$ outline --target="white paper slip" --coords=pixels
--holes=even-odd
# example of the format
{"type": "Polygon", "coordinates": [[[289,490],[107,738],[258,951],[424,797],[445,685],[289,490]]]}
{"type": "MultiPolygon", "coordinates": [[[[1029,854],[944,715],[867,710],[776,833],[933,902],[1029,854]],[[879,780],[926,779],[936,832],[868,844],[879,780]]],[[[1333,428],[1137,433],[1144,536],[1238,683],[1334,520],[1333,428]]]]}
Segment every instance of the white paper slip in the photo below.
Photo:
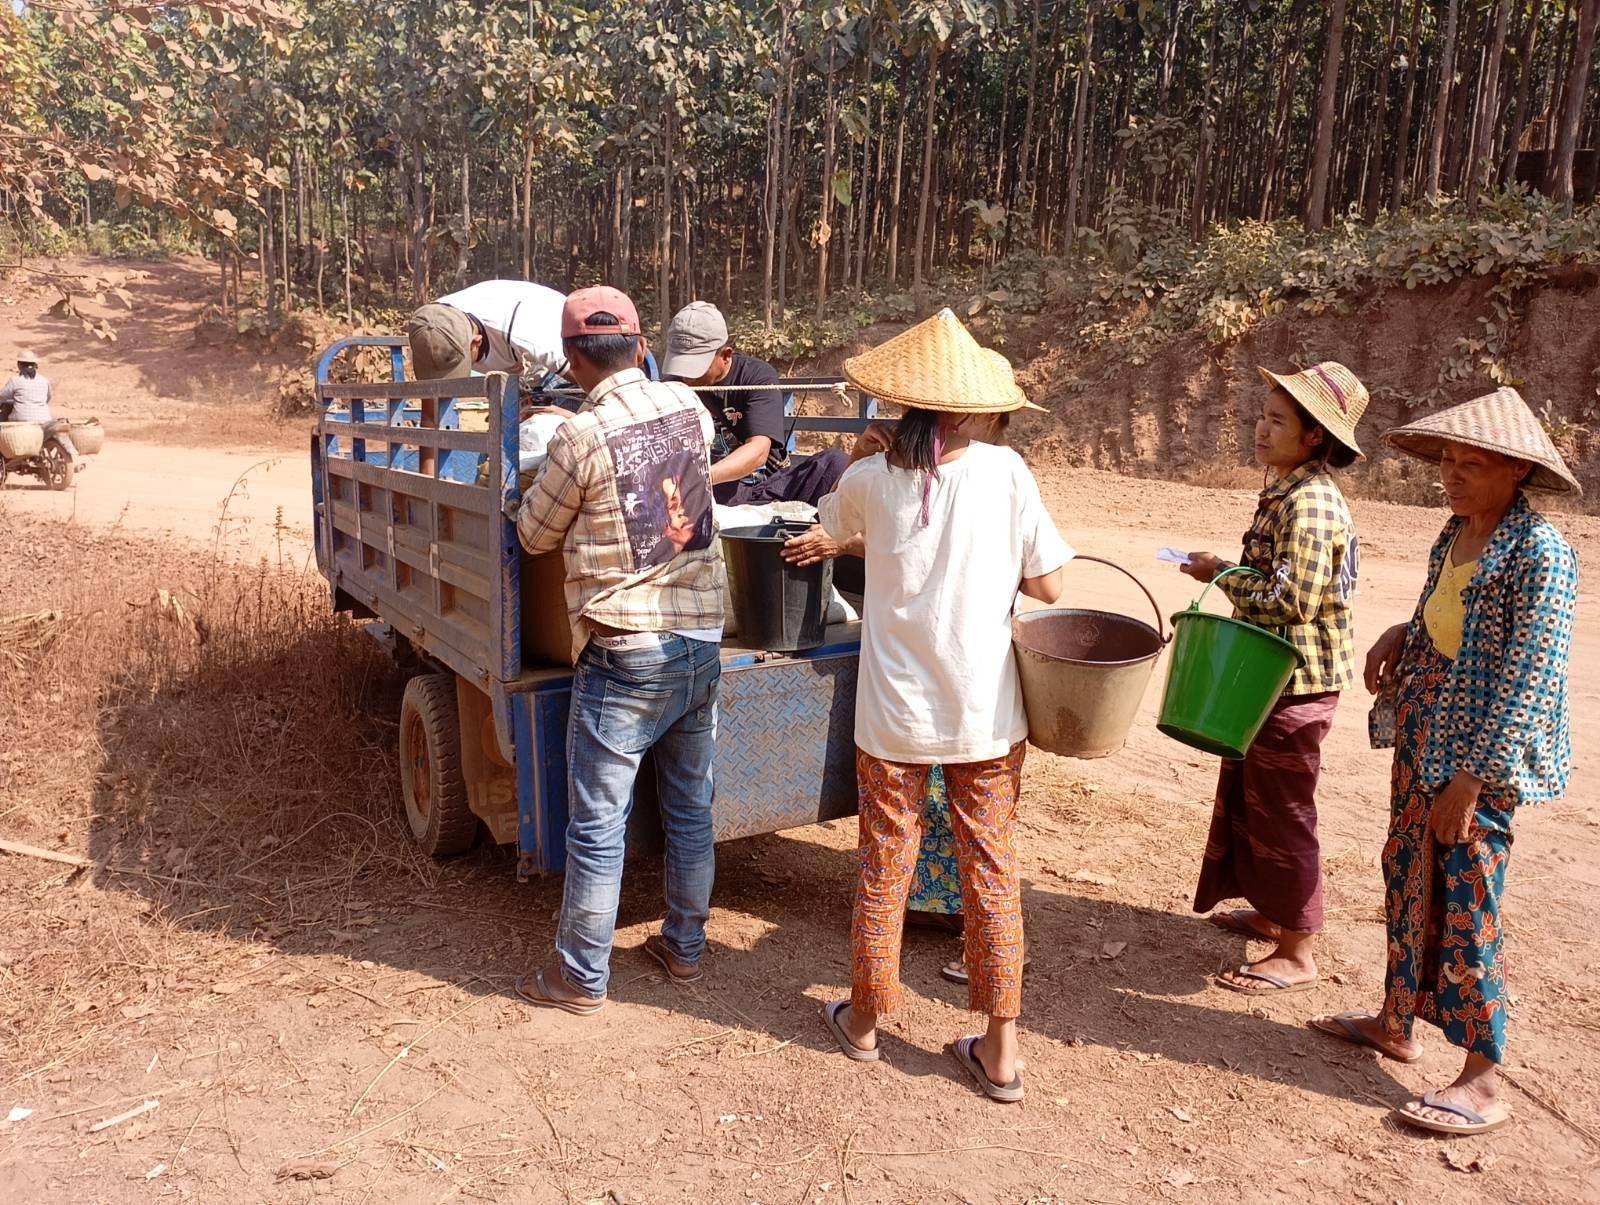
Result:
{"type": "Polygon", "coordinates": [[[1157,561],[1183,566],[1189,565],[1191,561],[1189,554],[1170,548],[1163,548],[1158,550],[1156,557],[1157,561]]]}

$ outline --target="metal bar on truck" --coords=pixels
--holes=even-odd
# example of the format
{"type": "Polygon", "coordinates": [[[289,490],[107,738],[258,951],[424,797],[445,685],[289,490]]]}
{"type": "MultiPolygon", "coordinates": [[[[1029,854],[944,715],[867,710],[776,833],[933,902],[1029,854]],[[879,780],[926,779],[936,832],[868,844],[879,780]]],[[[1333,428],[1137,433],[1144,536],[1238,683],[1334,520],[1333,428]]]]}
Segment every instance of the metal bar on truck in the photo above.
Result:
{"type": "Polygon", "coordinates": [[[321,429],[326,433],[366,439],[382,443],[469,452],[487,456],[491,440],[486,432],[477,432],[372,423],[347,423],[336,420],[323,419],[321,429]]]}
{"type": "Polygon", "coordinates": [[[431,397],[435,400],[456,399],[475,399],[487,397],[487,378],[474,377],[440,381],[400,381],[372,383],[326,383],[319,387],[319,395],[326,399],[352,399],[385,400],[393,398],[420,400],[431,397]]]}

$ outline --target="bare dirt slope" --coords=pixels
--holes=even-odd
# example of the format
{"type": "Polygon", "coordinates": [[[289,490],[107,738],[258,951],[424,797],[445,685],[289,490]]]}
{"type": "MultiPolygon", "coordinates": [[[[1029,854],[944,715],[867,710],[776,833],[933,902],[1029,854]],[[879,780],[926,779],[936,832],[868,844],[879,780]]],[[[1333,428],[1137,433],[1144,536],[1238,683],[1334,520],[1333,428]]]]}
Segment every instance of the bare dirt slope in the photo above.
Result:
{"type": "MultiPolygon", "coordinates": [[[[176,619],[149,604],[155,586],[198,589],[217,576],[213,530],[230,483],[261,454],[138,445],[86,474],[76,502],[10,488],[0,495],[0,616],[57,604],[98,615],[95,645],[60,649],[46,665],[91,667],[109,686],[84,704],[71,681],[0,667],[0,835],[98,860],[100,871],[0,855],[0,1199],[24,1201],[765,1202],[1330,1200],[1417,1204],[1451,1195],[1540,1203],[1600,1200],[1600,941],[1589,918],[1600,881],[1600,819],[1592,810],[1600,721],[1600,600],[1585,594],[1572,676],[1578,768],[1570,800],[1520,816],[1510,883],[1515,1127],[1449,1145],[1387,1125],[1389,1108],[1454,1074],[1458,1061],[1434,1034],[1422,1062],[1403,1068],[1323,1040],[1303,1027],[1311,1013],[1372,1006],[1380,996],[1384,945],[1378,860],[1387,816],[1386,759],[1366,748],[1364,692],[1345,698],[1328,750],[1321,816],[1330,913],[1317,992],[1256,1001],[1214,988],[1209,974],[1261,952],[1189,913],[1217,766],[1154,733],[1153,690],[1127,750],[1097,763],[1029,756],[1021,851],[1032,966],[1022,1022],[1029,1101],[1009,1110],[977,1098],[944,1047],[975,1027],[958,990],[937,977],[949,940],[913,935],[904,960],[909,997],[878,1066],[853,1066],[831,1051],[817,1009],[845,991],[854,830],[847,821],[722,846],[706,983],[675,989],[637,949],[661,916],[659,871],[646,863],[629,868],[609,1008],[593,1019],[528,1009],[508,993],[513,978],[548,953],[560,883],[517,884],[507,851],[485,848],[441,867],[416,856],[396,815],[395,681],[376,658],[321,625],[318,592],[269,575],[228,614],[261,638],[203,676],[116,672],[176,619]],[[144,492],[132,483],[171,468],[144,492]]],[[[1134,568],[1169,612],[1189,602],[1195,586],[1152,560],[1160,545],[1233,551],[1254,507],[1252,491],[1202,489],[1065,467],[1048,443],[1031,449],[1050,508],[1076,546],[1134,568]]],[[[1413,606],[1439,511],[1362,502],[1361,631],[1369,638],[1413,606]]],[[[309,499],[294,455],[251,484],[251,516],[304,555],[309,499]]],[[[1072,568],[1073,603],[1145,615],[1150,604],[1109,569],[1072,568]]],[[[1600,554],[1600,521],[1560,517],[1589,567],[1600,554]]],[[[179,632],[197,666],[208,665],[204,634],[179,632]]]]}

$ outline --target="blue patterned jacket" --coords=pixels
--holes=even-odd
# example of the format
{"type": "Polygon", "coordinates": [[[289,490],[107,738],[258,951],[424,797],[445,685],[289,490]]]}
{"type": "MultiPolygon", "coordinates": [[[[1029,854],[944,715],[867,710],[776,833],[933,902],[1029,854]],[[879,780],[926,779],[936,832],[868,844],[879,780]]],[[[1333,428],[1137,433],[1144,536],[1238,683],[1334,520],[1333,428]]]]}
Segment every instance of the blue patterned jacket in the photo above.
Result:
{"type": "MultiPolygon", "coordinates": [[[[1489,539],[1466,591],[1462,646],[1450,672],[1420,763],[1424,781],[1438,788],[1463,769],[1491,785],[1513,790],[1519,805],[1555,800],[1564,795],[1572,766],[1567,690],[1569,651],[1578,593],[1578,566],[1575,552],[1560,532],[1520,495],[1489,539]]],[[[1432,549],[1427,580],[1406,636],[1408,649],[1427,639],[1421,608],[1432,592],[1463,519],[1452,516],[1432,549]]]]}

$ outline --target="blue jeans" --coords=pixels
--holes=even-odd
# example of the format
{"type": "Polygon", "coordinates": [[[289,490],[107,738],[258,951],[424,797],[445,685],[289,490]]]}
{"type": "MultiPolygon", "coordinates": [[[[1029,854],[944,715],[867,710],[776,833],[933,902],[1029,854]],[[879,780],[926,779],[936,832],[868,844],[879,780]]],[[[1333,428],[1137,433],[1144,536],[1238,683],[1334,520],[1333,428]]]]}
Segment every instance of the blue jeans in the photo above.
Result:
{"type": "Polygon", "coordinates": [[[596,999],[605,995],[621,888],[625,838],[636,779],[644,752],[653,750],[665,845],[665,893],[668,912],[661,935],[675,959],[694,964],[702,957],[714,875],[712,773],[721,646],[663,632],[657,647],[612,651],[591,643],[580,656],[573,681],[567,743],[569,821],[567,830],[565,884],[556,944],[564,976],[572,989],[596,999]]]}

